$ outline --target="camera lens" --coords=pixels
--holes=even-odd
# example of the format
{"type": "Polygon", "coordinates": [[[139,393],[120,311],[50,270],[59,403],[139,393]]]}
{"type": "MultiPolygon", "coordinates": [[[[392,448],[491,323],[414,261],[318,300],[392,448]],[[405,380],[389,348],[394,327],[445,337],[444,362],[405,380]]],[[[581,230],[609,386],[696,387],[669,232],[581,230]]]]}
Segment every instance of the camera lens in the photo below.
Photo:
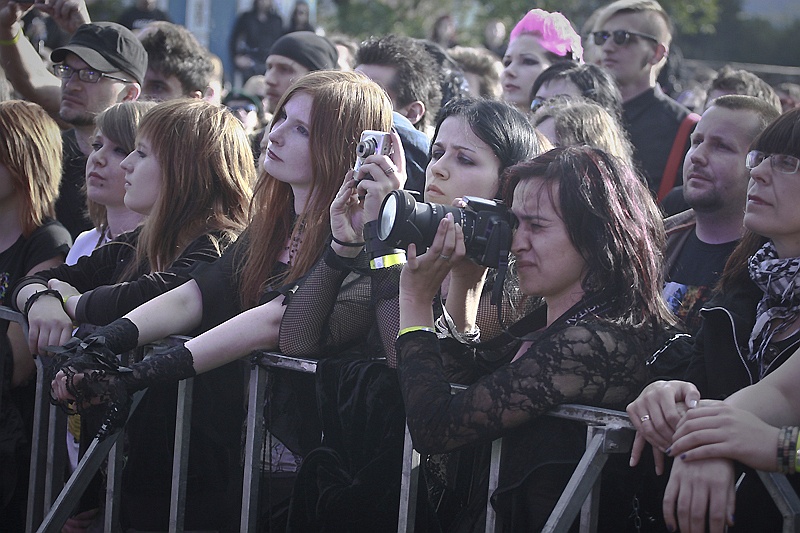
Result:
{"type": "Polygon", "coordinates": [[[465,218],[465,211],[459,208],[440,204],[417,202],[413,195],[406,191],[396,190],[386,197],[380,211],[378,237],[394,246],[404,248],[414,242],[420,254],[431,245],[435,236],[440,222],[448,213],[452,213],[455,221],[463,225],[465,218]]]}
{"type": "Polygon", "coordinates": [[[356,152],[358,157],[365,158],[376,153],[377,145],[375,139],[369,137],[369,139],[359,142],[357,146],[356,152]]]}

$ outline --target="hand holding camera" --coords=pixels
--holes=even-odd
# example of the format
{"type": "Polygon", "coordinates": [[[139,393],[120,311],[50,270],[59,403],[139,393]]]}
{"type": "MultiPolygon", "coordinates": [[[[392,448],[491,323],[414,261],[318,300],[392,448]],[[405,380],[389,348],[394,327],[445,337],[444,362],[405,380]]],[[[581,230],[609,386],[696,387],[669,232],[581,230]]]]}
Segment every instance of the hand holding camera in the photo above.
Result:
{"type": "MultiPolygon", "coordinates": [[[[406,182],[404,151],[399,137],[396,132],[387,133],[368,130],[363,132],[356,151],[357,160],[353,171],[349,171],[340,190],[331,206],[331,228],[334,238],[347,243],[363,241],[363,224],[377,218],[381,203],[386,195],[393,190],[401,188],[406,182]]],[[[360,249],[345,250],[341,245],[334,244],[334,248],[340,256],[351,256],[360,249]]]]}

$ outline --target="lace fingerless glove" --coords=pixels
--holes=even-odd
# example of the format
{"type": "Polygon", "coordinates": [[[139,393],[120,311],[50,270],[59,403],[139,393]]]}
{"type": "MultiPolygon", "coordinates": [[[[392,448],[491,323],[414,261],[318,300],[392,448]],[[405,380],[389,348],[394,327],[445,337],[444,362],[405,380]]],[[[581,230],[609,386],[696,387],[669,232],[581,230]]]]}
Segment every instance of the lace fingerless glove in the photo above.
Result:
{"type": "Polygon", "coordinates": [[[134,349],[138,346],[139,335],[139,331],[136,325],[130,320],[126,318],[120,318],[107,325],[100,328],[84,340],[88,341],[95,338],[102,337],[105,348],[116,354],[121,354],[134,349]]]}
{"type": "Polygon", "coordinates": [[[175,382],[195,376],[196,372],[193,365],[193,357],[191,351],[184,346],[181,345],[166,349],[156,350],[153,354],[130,366],[130,372],[120,374],[119,378],[124,382],[126,388],[129,393],[146,388],[154,384],[175,382]]]}

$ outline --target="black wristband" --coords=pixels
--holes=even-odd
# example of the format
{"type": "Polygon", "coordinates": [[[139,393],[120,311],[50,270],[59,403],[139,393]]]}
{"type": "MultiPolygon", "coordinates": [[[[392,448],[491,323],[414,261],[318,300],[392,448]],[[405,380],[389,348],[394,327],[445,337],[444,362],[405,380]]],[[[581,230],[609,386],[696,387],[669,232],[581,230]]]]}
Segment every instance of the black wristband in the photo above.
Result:
{"type": "Polygon", "coordinates": [[[62,296],[57,290],[49,289],[45,289],[36,292],[28,298],[25,304],[23,312],[24,316],[27,317],[32,306],[40,297],[47,295],[57,298],[66,313],[66,310],[62,296]]]}
{"type": "Polygon", "coordinates": [[[364,246],[367,243],[363,242],[345,242],[338,239],[333,235],[331,235],[331,240],[337,244],[338,244],[345,247],[351,247],[356,248],[364,246]]]}
{"type": "Polygon", "coordinates": [[[379,238],[377,233],[379,224],[379,220],[365,222],[363,231],[367,254],[370,260],[379,257],[403,252],[404,250],[395,248],[379,238]]]}

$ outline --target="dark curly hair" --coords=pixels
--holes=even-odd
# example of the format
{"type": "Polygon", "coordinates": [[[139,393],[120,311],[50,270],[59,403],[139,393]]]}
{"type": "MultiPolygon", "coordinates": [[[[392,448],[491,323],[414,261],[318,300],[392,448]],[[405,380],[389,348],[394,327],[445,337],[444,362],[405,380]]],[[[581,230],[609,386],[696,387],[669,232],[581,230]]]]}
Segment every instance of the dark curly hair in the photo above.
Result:
{"type": "Polygon", "coordinates": [[[506,198],[513,199],[513,190],[522,181],[534,178],[540,179],[550,185],[540,189],[540,193],[556,197],[554,186],[558,185],[556,207],[566,226],[571,241],[586,262],[587,272],[582,284],[586,294],[603,294],[613,301],[618,321],[633,324],[643,324],[656,321],[674,325],[675,319],[662,298],[665,233],[659,210],[649,191],[633,170],[616,158],[599,149],[583,146],[568,146],[554,149],[528,162],[521,163],[508,169],[506,198]]]}

